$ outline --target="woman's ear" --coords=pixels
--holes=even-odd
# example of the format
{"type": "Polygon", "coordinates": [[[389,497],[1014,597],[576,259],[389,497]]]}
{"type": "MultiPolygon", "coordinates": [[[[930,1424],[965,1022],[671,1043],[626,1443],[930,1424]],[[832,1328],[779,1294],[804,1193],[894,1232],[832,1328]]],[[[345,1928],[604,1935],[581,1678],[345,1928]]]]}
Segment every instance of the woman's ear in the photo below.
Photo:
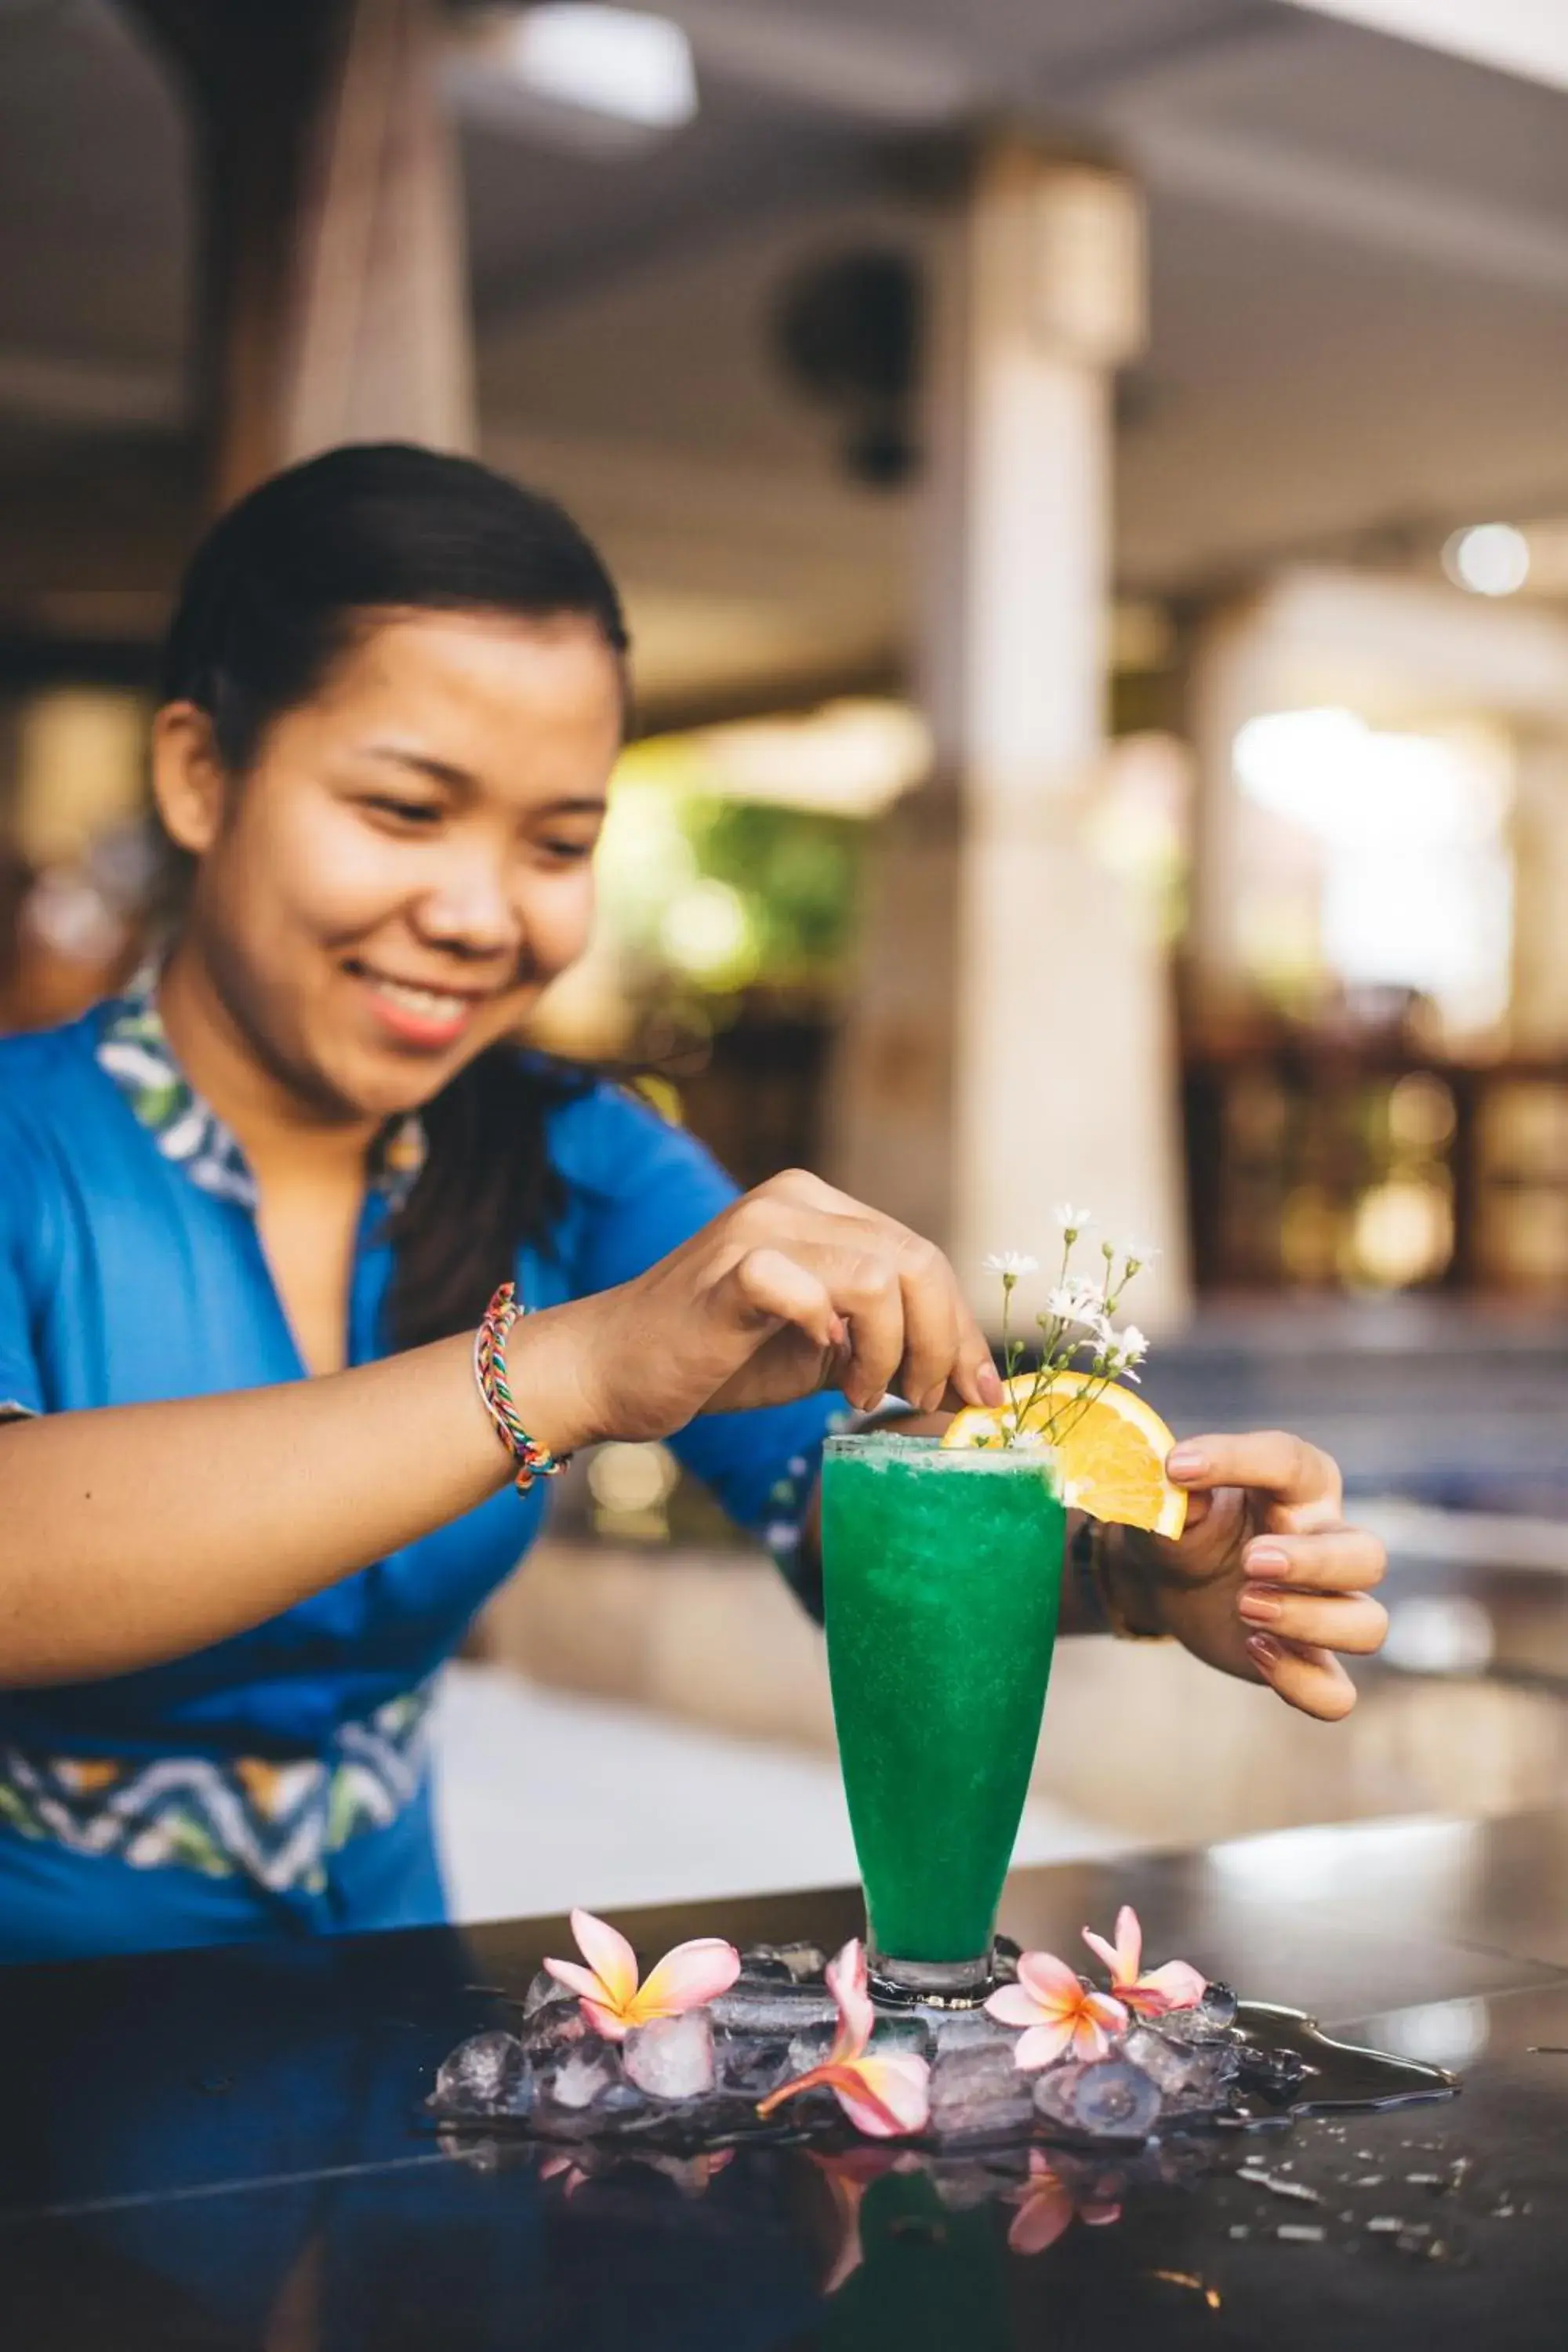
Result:
{"type": "Polygon", "coordinates": [[[161,821],[172,842],[195,857],[206,854],[217,837],[223,824],[226,780],[208,715],[188,700],[163,705],[154,717],[152,733],[152,788],[161,821]]]}

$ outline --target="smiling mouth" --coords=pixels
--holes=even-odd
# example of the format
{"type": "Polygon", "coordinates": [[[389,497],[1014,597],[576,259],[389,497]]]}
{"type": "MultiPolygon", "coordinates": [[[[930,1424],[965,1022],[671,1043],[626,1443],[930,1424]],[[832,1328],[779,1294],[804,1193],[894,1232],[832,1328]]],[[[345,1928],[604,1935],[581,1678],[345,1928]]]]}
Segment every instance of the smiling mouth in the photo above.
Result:
{"type": "Polygon", "coordinates": [[[384,1021],[403,1035],[417,1042],[444,1043],[461,1034],[479,1009],[499,992],[491,991],[458,991],[405,981],[354,961],[345,968],[367,987],[384,1021]]]}

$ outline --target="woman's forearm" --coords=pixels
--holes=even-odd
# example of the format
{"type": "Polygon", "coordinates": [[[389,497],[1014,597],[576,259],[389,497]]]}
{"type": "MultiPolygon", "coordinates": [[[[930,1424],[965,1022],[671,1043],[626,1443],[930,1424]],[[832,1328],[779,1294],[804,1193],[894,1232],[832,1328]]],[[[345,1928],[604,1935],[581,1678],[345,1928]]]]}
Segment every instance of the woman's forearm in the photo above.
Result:
{"type": "MultiPolygon", "coordinates": [[[[260,1622],[475,1507],[506,1485],[511,1467],[476,1391],[468,1338],[458,1338],[332,1376],[207,1398],[54,1415],[0,1426],[0,1685],[37,1685],[113,1675],[205,1647],[260,1622]]],[[[559,1451],[588,1436],[578,1413],[572,1308],[528,1318],[509,1340],[509,1373],[535,1434],[559,1451]]]]}

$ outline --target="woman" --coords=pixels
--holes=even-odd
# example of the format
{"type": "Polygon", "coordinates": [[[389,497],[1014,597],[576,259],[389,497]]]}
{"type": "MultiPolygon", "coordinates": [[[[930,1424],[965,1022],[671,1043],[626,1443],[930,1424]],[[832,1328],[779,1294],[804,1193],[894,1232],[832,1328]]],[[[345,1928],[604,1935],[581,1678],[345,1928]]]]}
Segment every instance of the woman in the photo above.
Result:
{"type": "MultiPolygon", "coordinates": [[[[923,1412],[999,1396],[989,1352],[941,1255],[902,1227],[797,1172],[740,1199],[699,1148],[617,1089],[561,1076],[509,1044],[546,985],[584,950],[593,908],[591,862],[624,721],[626,636],[616,591],[594,551],[559,509],[469,463],[403,447],[345,448],[274,478],[221,520],[193,562],[170,636],[151,764],[159,819],[188,870],[183,918],[162,971],[66,1029],[0,1043],[0,1934],[4,1960],[434,1920],[442,1911],[419,1730],[431,1676],[539,1528],[549,1470],[595,1439],[663,1439],[807,1581],[816,1450],[834,1413],[898,1395],[923,1412]]],[[[1100,1561],[1112,1614],[1332,1717],[1353,1697],[1333,1653],[1377,1646],[1376,1544],[1342,1527],[1334,1467],[1294,1441],[1265,1436],[1181,1447],[1172,1473],[1213,1502],[1177,1548],[1118,1543],[1100,1561]]]]}

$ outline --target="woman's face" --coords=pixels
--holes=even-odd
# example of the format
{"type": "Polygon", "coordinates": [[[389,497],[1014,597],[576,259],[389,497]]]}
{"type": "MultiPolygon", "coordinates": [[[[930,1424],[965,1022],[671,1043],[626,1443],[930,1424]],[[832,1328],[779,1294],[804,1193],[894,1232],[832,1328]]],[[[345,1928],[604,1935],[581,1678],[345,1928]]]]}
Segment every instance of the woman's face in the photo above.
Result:
{"type": "Polygon", "coordinates": [[[616,660],[593,621],[575,615],[529,623],[502,617],[424,614],[374,625],[336,666],[317,697],[269,728],[249,774],[222,785],[204,839],[176,813],[173,829],[200,857],[189,930],[230,1017],[291,1089],[339,1115],[383,1118],[427,1101],[475,1055],[519,1026],[546,986],[585,950],[594,909],[592,862],[622,729],[622,692],[616,660]]]}

